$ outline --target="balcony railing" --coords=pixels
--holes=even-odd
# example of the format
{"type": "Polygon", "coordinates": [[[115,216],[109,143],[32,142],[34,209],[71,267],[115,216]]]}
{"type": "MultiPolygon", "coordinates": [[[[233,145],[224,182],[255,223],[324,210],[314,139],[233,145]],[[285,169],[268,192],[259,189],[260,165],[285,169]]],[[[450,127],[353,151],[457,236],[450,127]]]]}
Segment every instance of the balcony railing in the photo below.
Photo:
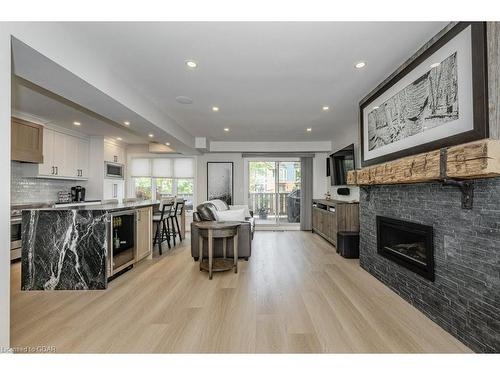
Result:
{"type": "Polygon", "coordinates": [[[300,199],[289,197],[290,193],[249,193],[249,208],[254,212],[254,216],[258,218],[262,216],[260,212],[264,212],[266,217],[274,218],[278,216],[291,223],[294,222],[299,222],[300,208],[300,199]],[[288,212],[291,208],[292,212],[288,212]]]}

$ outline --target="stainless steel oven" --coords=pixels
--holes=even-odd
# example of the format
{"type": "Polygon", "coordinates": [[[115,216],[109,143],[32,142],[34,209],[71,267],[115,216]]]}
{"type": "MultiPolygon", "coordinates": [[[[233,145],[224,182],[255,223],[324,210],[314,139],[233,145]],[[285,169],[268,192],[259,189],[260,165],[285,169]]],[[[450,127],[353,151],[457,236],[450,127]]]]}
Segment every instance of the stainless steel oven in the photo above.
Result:
{"type": "Polygon", "coordinates": [[[105,162],[105,177],[108,178],[124,179],[124,166],[123,164],[117,163],[105,162]]]}
{"type": "Polygon", "coordinates": [[[10,255],[10,259],[13,260],[19,259],[21,257],[22,239],[22,233],[21,224],[22,220],[20,215],[15,217],[11,217],[11,227],[10,234],[11,232],[10,255]]]}
{"type": "Polygon", "coordinates": [[[10,256],[11,260],[15,260],[21,258],[22,238],[22,210],[26,210],[31,209],[47,207],[52,205],[48,203],[34,203],[32,204],[11,204],[11,218],[10,222],[11,226],[11,230],[10,231],[11,235],[10,256]]]}

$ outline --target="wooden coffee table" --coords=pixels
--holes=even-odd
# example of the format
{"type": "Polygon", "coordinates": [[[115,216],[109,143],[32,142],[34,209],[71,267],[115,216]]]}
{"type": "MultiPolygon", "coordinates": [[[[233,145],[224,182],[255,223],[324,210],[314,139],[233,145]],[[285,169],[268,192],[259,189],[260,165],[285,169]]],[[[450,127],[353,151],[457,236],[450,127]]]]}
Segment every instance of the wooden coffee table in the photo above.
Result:
{"type": "Polygon", "coordinates": [[[208,271],[210,281],[212,278],[213,272],[228,271],[234,268],[234,272],[238,273],[238,227],[242,224],[239,222],[226,222],[207,221],[203,222],[198,222],[195,224],[199,230],[199,252],[200,270],[208,271]],[[214,259],[213,254],[214,238],[223,238],[223,257],[214,259]],[[233,259],[228,259],[226,254],[227,248],[227,240],[233,238],[233,259]],[[208,238],[208,259],[204,259],[203,254],[203,238],[208,238]]]}

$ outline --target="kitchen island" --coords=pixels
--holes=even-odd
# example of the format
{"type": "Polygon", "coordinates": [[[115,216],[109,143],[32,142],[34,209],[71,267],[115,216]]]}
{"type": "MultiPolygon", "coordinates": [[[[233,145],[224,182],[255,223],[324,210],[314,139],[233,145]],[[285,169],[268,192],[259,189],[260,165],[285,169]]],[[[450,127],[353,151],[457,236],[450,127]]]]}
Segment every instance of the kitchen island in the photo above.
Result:
{"type": "Polygon", "coordinates": [[[136,202],[109,204],[100,204],[84,206],[45,208],[26,210],[22,211],[22,290],[93,290],[106,289],[109,278],[130,267],[136,262],[152,254],[152,207],[159,205],[158,201],[140,201],[136,202]]]}

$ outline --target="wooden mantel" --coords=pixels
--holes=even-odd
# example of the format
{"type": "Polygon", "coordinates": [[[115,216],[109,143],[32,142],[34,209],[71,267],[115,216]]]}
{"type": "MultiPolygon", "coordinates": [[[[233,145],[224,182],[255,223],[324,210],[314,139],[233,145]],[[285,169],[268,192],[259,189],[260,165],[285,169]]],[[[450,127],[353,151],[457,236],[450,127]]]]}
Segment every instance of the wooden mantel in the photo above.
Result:
{"type": "Polygon", "coordinates": [[[403,158],[377,165],[348,172],[347,181],[350,185],[404,184],[426,182],[448,179],[474,179],[500,176],[500,140],[486,139],[482,140],[403,158]]]}

